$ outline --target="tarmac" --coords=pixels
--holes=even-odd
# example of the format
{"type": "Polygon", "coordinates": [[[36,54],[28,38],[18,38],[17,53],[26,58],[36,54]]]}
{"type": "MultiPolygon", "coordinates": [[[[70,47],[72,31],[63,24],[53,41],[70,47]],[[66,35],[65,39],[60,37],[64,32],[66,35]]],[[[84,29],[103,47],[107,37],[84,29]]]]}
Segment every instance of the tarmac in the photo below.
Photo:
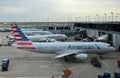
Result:
{"type": "MultiPolygon", "coordinates": [[[[55,54],[49,54],[37,53],[15,48],[10,46],[1,46],[0,49],[0,63],[4,57],[5,58],[9,58],[10,60],[10,65],[8,69],[8,71],[3,72],[1,69],[1,62],[0,64],[0,78],[4,78],[2,77],[9,78],[14,78],[21,77],[34,78],[32,77],[39,78],[51,78],[53,74],[55,78],[61,78],[61,77],[63,74],[63,69],[66,68],[70,68],[72,71],[72,73],[69,78],[98,78],[98,75],[103,74],[105,70],[106,71],[110,71],[111,73],[112,78],[114,77],[114,71],[116,70],[120,70],[120,69],[117,64],[117,60],[120,59],[120,51],[104,55],[103,57],[105,58],[101,59],[100,60],[102,64],[102,67],[100,68],[95,67],[90,63],[90,59],[95,56],[98,56],[94,54],[89,54],[88,57],[89,55],[88,59],[82,62],[77,63],[69,62],[65,62],[62,60],[57,60],[53,58],[57,55],[55,54]]],[[[1,43],[6,44],[7,41],[6,36],[7,35],[10,33],[6,32],[0,32],[0,38],[1,38],[3,42],[1,43]]]]}

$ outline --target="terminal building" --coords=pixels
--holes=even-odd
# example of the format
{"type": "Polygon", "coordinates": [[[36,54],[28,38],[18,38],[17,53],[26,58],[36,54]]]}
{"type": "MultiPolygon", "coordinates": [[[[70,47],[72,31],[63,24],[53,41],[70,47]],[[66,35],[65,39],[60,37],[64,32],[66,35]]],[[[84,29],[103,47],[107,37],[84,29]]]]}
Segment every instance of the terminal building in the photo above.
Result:
{"type": "Polygon", "coordinates": [[[99,36],[107,34],[108,36],[108,41],[113,47],[114,45],[117,50],[120,50],[120,22],[108,22],[106,23],[74,23],[74,27],[78,29],[86,29],[88,34],[90,35],[99,36]]]}

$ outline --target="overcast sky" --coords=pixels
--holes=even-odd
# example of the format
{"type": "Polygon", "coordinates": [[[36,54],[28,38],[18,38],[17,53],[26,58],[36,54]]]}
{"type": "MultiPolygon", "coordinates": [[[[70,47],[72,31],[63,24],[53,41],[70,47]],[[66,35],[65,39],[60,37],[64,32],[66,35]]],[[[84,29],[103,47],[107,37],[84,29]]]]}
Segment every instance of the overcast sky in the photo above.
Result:
{"type": "Polygon", "coordinates": [[[0,0],[0,21],[41,21],[46,19],[49,18],[49,20],[58,19],[65,20],[63,19],[69,18],[82,17],[90,15],[89,16],[91,17],[96,15],[97,13],[100,16],[104,16],[105,12],[108,16],[112,15],[109,13],[113,12],[114,14],[115,15],[120,16],[120,0],[0,0]]]}

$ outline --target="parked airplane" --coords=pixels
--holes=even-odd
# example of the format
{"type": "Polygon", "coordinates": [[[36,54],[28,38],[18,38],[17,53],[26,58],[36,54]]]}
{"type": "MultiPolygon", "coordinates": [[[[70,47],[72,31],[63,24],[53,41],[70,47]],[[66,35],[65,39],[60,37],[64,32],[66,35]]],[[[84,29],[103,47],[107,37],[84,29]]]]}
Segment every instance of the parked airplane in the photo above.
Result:
{"type": "Polygon", "coordinates": [[[30,35],[40,34],[41,35],[52,34],[50,31],[23,31],[25,34],[30,35]]]}
{"type": "MultiPolygon", "coordinates": [[[[44,40],[47,39],[45,40],[51,39],[62,40],[63,41],[67,40],[67,36],[64,34],[48,34],[50,35],[47,34],[45,35],[32,35],[28,36],[26,35],[28,38],[29,39],[32,41],[40,41],[44,39],[44,40]]],[[[18,26],[17,28],[13,27],[12,28],[13,30],[11,31],[15,34],[13,36],[9,35],[6,37],[10,39],[16,38],[17,39],[19,39],[18,35],[19,37],[19,33],[16,32],[21,31],[21,30],[18,26]],[[14,37],[14,36],[15,36],[16,37],[14,37]]],[[[29,30],[29,32],[30,32],[30,31],[29,30]]]]}
{"type": "MultiPolygon", "coordinates": [[[[19,33],[22,40],[23,41],[16,40],[16,44],[11,45],[15,47],[16,47],[16,48],[28,50],[42,53],[60,53],[56,56],[54,57],[57,58],[64,58],[69,57],[73,59],[82,60],[83,60],[87,59],[88,55],[86,54],[90,53],[103,54],[113,52],[115,51],[115,48],[106,43],[100,42],[45,42],[47,43],[41,42],[42,43],[34,42],[30,41],[22,32],[22,31],[17,32],[19,33]]],[[[14,24],[13,24],[12,26],[18,26],[14,24]]]]}
{"type": "MultiPolygon", "coordinates": [[[[38,35],[28,36],[26,35],[28,38],[29,39],[32,41],[37,42],[38,41],[39,42],[40,41],[51,40],[51,39],[54,40],[52,39],[56,40],[60,40],[64,41],[67,40],[67,36],[63,34],[51,34],[49,35],[38,35]]],[[[15,33],[12,37],[12,35],[8,35],[7,38],[11,39],[9,40],[15,39],[19,39],[18,34],[19,33],[15,33]],[[14,36],[15,36],[15,37],[14,38],[14,36]]]]}
{"type": "MultiPolygon", "coordinates": [[[[42,29],[30,28],[23,28],[20,30],[24,31],[22,32],[28,35],[41,34],[41,35],[48,34],[52,34],[52,32],[48,31],[43,31],[42,29]]],[[[12,31],[13,33],[18,31],[15,29],[14,30],[14,26],[11,31],[12,31]]]]}
{"type": "Polygon", "coordinates": [[[42,31],[42,29],[32,28],[21,28],[22,31],[42,31]]]}
{"type": "Polygon", "coordinates": [[[0,28],[0,32],[8,32],[12,30],[9,28],[0,28]]]}
{"type": "MultiPolygon", "coordinates": [[[[23,32],[24,33],[27,35],[32,35],[39,34],[43,35],[48,34],[53,34],[49,31],[43,31],[41,30],[37,31],[39,30],[35,31],[33,30],[27,31],[29,30],[26,31],[21,29],[23,32]]],[[[12,30],[12,34],[13,33],[17,32],[17,30],[13,28],[12,30]]]]}

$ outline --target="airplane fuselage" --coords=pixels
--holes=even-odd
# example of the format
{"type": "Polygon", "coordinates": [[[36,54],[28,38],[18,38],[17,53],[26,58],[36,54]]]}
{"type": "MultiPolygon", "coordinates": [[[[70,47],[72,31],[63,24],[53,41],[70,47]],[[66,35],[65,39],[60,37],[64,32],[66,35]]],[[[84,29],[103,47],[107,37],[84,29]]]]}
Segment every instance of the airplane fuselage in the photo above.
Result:
{"type": "Polygon", "coordinates": [[[112,51],[115,49],[113,47],[109,47],[109,44],[105,43],[97,42],[50,42],[48,43],[33,43],[33,46],[35,46],[37,52],[51,53],[55,52],[53,53],[57,52],[60,53],[58,52],[69,50],[76,50],[80,52],[89,53],[107,53],[112,51]]]}
{"type": "Polygon", "coordinates": [[[31,36],[27,36],[29,40],[30,39],[32,41],[38,41],[42,39],[50,39],[63,40],[67,40],[67,36],[63,34],[51,34],[47,35],[39,35],[31,36]]]}
{"type": "Polygon", "coordinates": [[[42,34],[40,35],[49,34],[53,34],[51,32],[47,31],[24,31],[22,32],[28,35],[31,34],[42,34]]]}

